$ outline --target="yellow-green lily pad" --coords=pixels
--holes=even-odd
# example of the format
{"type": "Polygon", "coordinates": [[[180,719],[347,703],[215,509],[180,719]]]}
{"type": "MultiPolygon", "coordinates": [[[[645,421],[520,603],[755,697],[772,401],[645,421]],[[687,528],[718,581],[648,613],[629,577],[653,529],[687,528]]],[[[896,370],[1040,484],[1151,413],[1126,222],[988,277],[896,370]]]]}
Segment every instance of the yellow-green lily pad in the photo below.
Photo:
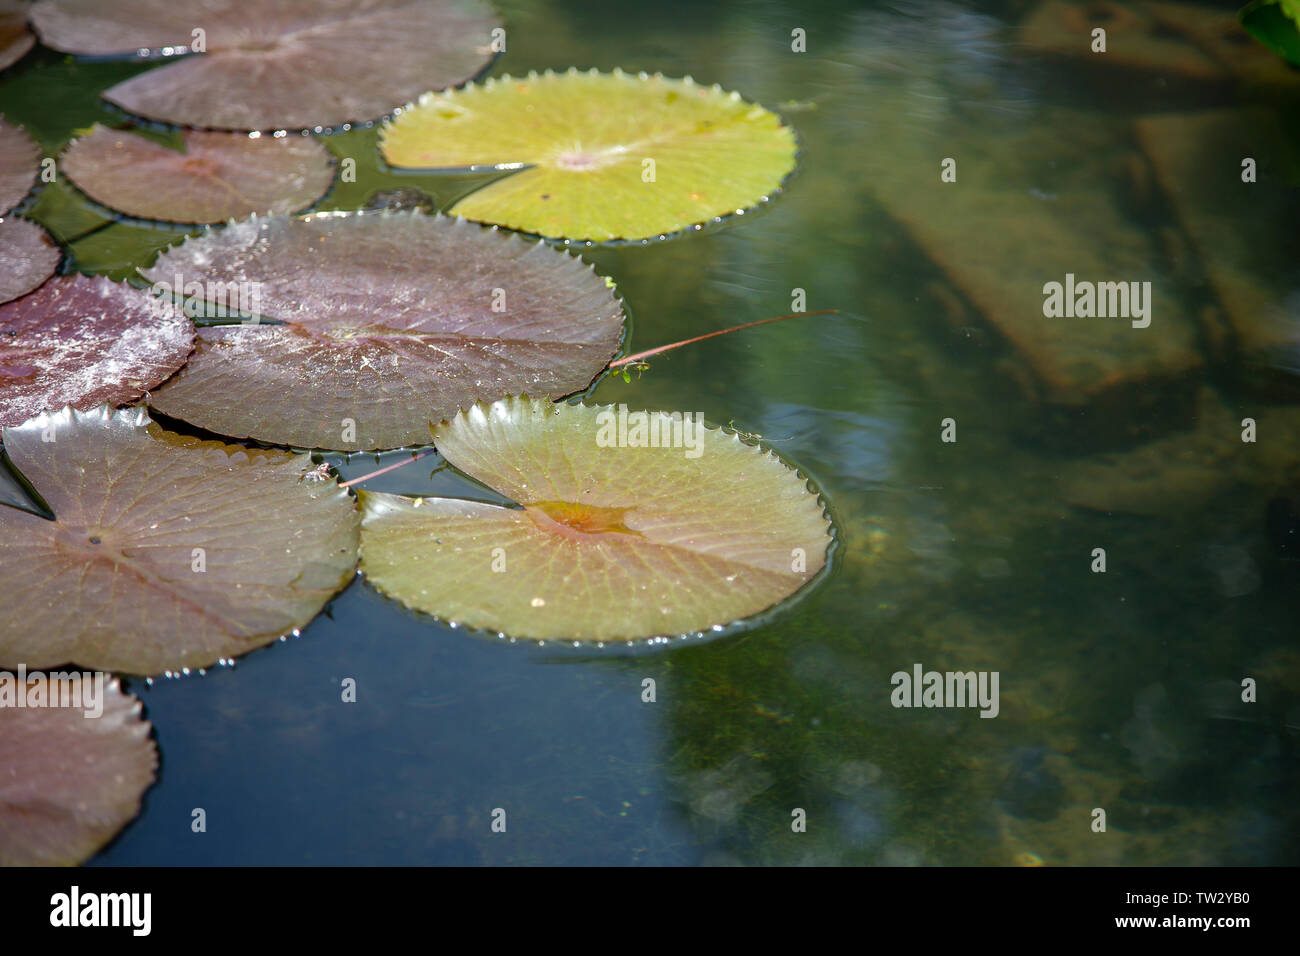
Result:
{"type": "Polygon", "coordinates": [[[723,630],[794,595],[825,567],[832,529],[821,500],[802,476],[771,452],[741,441],[737,435],[703,425],[701,417],[513,398],[469,409],[434,429],[435,443],[449,463],[521,507],[450,498],[422,498],[362,492],[361,569],[373,586],[406,605],[453,623],[513,637],[594,643],[672,637],[723,630]]]}
{"type": "Polygon", "coordinates": [[[665,236],[752,208],[775,193],[796,164],[796,138],[778,115],[717,86],[705,86],[686,78],[574,71],[492,79],[461,89],[427,94],[386,124],[380,136],[385,161],[396,167],[454,170],[519,170],[464,197],[450,211],[467,218],[548,237],[595,241],[665,236]]]}

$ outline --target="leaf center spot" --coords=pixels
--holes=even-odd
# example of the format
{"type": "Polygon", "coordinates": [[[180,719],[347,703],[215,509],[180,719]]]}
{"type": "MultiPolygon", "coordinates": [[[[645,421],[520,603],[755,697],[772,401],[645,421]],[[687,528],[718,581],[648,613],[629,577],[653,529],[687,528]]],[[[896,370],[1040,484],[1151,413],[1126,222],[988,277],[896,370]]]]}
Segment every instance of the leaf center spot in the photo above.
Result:
{"type": "Polygon", "coordinates": [[[242,52],[257,53],[267,53],[275,51],[279,45],[278,41],[274,38],[256,40],[252,39],[239,43],[237,48],[242,52]]]}
{"type": "Polygon", "coordinates": [[[599,154],[582,151],[567,151],[559,154],[556,161],[557,165],[561,168],[573,171],[584,171],[594,169],[604,164],[604,160],[599,154]]]}
{"type": "Polygon", "coordinates": [[[540,501],[527,506],[527,510],[539,526],[555,531],[592,535],[607,533],[640,534],[626,526],[625,518],[628,509],[558,501],[540,501]]]}
{"type": "Polygon", "coordinates": [[[209,174],[216,171],[217,165],[211,160],[207,158],[194,156],[188,158],[182,163],[182,167],[186,172],[196,174],[209,174]]]}

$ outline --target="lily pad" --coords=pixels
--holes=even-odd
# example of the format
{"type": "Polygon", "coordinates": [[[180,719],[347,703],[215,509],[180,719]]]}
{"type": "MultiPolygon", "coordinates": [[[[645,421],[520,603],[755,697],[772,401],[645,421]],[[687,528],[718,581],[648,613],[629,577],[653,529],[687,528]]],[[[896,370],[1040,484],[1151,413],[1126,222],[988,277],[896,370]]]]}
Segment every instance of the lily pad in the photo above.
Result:
{"type": "Polygon", "coordinates": [[[831,536],[822,503],[804,478],[774,455],[687,415],[675,418],[680,444],[672,447],[674,419],[666,413],[628,413],[620,430],[620,410],[515,398],[473,408],[435,429],[435,442],[447,461],[475,480],[520,504],[520,508],[449,498],[411,498],[362,491],[361,569],[375,587],[406,605],[451,622],[515,637],[595,642],[672,636],[720,629],[759,613],[798,591],[823,568],[831,536]],[[656,447],[630,447],[641,414],[647,432],[670,436],[656,447]]]}
{"type": "Polygon", "coordinates": [[[461,84],[483,70],[491,57],[492,30],[500,25],[490,8],[479,0],[295,0],[115,0],[41,0],[32,8],[31,21],[45,45],[64,52],[94,55],[192,55],[133,77],[104,92],[103,97],[131,113],[178,125],[234,130],[304,129],[374,120],[429,89],[461,84]]]}
{"type": "Polygon", "coordinates": [[[194,326],[179,310],[144,291],[101,277],[57,277],[30,294],[0,306],[0,425],[18,425],[40,412],[71,405],[84,411],[106,401],[119,406],[137,400],[182,367],[193,346],[194,326]]]}
{"type": "Polygon", "coordinates": [[[312,481],[310,458],[283,452],[247,449],[178,436],[153,425],[142,407],[114,411],[103,406],[88,412],[48,412],[3,433],[6,455],[57,516],[53,522],[11,508],[0,508],[0,580],[5,581],[5,613],[0,620],[0,667],[46,667],[70,662],[85,667],[145,675],[208,666],[265,645],[306,624],[354,574],[359,520],[352,498],[333,480],[312,481]]]}
{"type": "Polygon", "coordinates": [[[7,68],[24,56],[34,44],[35,39],[28,28],[26,3],[21,0],[0,0],[0,70],[7,68]]]}
{"type": "Polygon", "coordinates": [[[50,702],[90,704],[84,690],[85,674],[74,680],[53,675],[34,675],[18,685],[17,675],[0,673],[0,695],[21,693],[25,702],[34,702],[39,692],[46,706],[34,707],[0,706],[0,866],[38,866],[75,865],[91,857],[139,813],[142,795],[154,782],[158,760],[150,725],[142,716],[140,703],[113,680],[102,683],[102,697],[95,706],[48,706],[50,702]]]}
{"type": "Polygon", "coordinates": [[[143,137],[97,125],[88,134],[72,142],[59,163],[72,181],[92,199],[133,217],[183,223],[218,223],[255,214],[291,213],[312,205],[328,192],[335,171],[329,150],[316,139],[299,136],[279,138],[194,130],[182,132],[184,151],[178,151],[143,137]]]}
{"type": "MultiPolygon", "coordinates": [[[[36,288],[54,273],[60,259],[60,251],[43,228],[35,223],[13,216],[0,219],[0,304],[21,296],[36,288]]],[[[0,340],[0,352],[4,347],[3,340],[0,340]]],[[[0,369],[0,382],[5,374],[0,369]]]]}
{"type": "Polygon", "coordinates": [[[24,199],[36,180],[41,152],[38,146],[22,128],[0,120],[0,214],[7,212],[24,199]]]}
{"type": "Polygon", "coordinates": [[[221,434],[302,448],[365,450],[429,443],[429,426],[476,402],[525,391],[559,397],[586,388],[612,357],[621,339],[623,315],[619,299],[591,267],[559,250],[460,220],[411,212],[248,220],[169,249],[144,275],[153,282],[254,283],[260,299],[259,315],[283,324],[212,326],[201,329],[195,353],[186,367],[151,397],[151,404],[164,413],[221,434]]]}
{"type": "Polygon", "coordinates": [[[674,233],[752,207],[773,195],[796,164],[796,143],[793,131],[775,114],[734,94],[685,79],[572,70],[564,74],[530,74],[525,78],[502,77],[463,89],[425,95],[386,124],[381,135],[382,154],[392,166],[428,169],[523,169],[467,195],[450,210],[464,217],[544,236],[596,241],[643,238],[674,233]]]}

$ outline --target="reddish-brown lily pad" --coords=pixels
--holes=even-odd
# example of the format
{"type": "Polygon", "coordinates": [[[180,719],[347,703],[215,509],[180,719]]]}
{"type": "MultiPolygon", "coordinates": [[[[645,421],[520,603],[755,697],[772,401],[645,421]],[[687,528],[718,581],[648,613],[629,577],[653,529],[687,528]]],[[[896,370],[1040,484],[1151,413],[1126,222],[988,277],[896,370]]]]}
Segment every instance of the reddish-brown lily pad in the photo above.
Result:
{"type": "Polygon", "coordinates": [[[178,436],[153,425],[142,407],[117,410],[102,406],[89,412],[48,412],[2,434],[9,460],[56,515],[54,522],[11,508],[0,508],[0,579],[5,585],[4,614],[0,619],[0,667],[45,667],[66,664],[145,675],[206,666],[246,653],[306,625],[354,574],[358,529],[355,501],[333,480],[315,480],[308,456],[243,448],[178,436]]]}
{"type": "Polygon", "coordinates": [[[21,0],[0,0],[0,70],[5,69],[23,57],[34,46],[35,39],[27,25],[27,4],[21,0]]]}
{"type": "Polygon", "coordinates": [[[0,672],[0,866],[47,866],[79,864],[93,855],[139,813],[142,795],[155,781],[157,750],[137,699],[123,692],[115,679],[96,682],[87,675],[41,674],[26,676],[20,684],[17,675],[0,672]]]}
{"type": "Polygon", "coordinates": [[[607,282],[579,259],[545,245],[455,219],[405,212],[248,220],[175,246],[143,273],[150,281],[205,286],[247,282],[257,291],[258,315],[284,324],[211,326],[200,330],[196,350],[185,369],[151,396],[151,404],[163,413],[224,435],[304,448],[367,450],[429,443],[429,425],[479,401],[520,392],[559,397],[586,388],[615,353],[622,335],[622,307],[607,282]]]}
{"type": "Polygon", "coordinates": [[[595,642],[666,637],[720,630],[761,612],[797,592],[823,569],[832,536],[822,502],[804,478],[771,453],[702,423],[702,417],[511,398],[469,410],[435,429],[435,442],[449,464],[522,506],[518,508],[451,498],[416,499],[362,491],[361,569],[373,585],[406,605],[452,622],[513,637],[595,642]]]}
{"type": "Polygon", "coordinates": [[[145,137],[96,125],[90,133],[72,142],[59,163],[72,181],[92,199],[133,217],[183,223],[218,223],[255,214],[291,213],[312,205],[327,193],[334,175],[330,151],[318,140],[303,136],[277,137],[191,130],[182,132],[184,151],[177,151],[145,137]]]}
{"type": "Polygon", "coordinates": [[[40,412],[71,405],[84,411],[106,401],[119,406],[137,400],[182,367],[194,344],[194,324],[174,306],[133,287],[101,277],[57,277],[30,294],[0,306],[0,425],[18,425],[40,412]]]}
{"type": "Polygon", "coordinates": [[[0,216],[23,200],[34,184],[39,170],[40,148],[23,129],[0,119],[0,216]]]}
{"type": "Polygon", "coordinates": [[[427,91],[460,84],[480,72],[491,58],[492,31],[500,25],[489,6],[477,0],[178,0],[42,0],[34,6],[30,18],[44,44],[65,52],[96,55],[195,53],[176,62],[143,73],[105,91],[104,97],[129,112],[177,125],[240,130],[298,129],[374,120],[427,91]]]}
{"type": "MultiPolygon", "coordinates": [[[[0,219],[0,304],[21,296],[36,288],[54,273],[60,259],[60,251],[43,228],[35,223],[13,216],[0,219]]],[[[4,340],[0,337],[0,352],[4,347],[4,340]]],[[[0,382],[4,373],[0,370],[0,382]]]]}

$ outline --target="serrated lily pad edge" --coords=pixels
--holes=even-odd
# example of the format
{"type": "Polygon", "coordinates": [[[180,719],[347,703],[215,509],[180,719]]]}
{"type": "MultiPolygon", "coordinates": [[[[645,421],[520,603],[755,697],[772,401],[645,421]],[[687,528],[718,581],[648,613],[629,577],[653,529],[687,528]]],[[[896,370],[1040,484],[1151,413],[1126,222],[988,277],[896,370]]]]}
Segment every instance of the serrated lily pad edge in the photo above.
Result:
{"type": "MultiPolygon", "coordinates": [[[[688,224],[679,229],[649,237],[596,240],[546,236],[478,220],[466,220],[557,246],[588,248],[614,248],[634,246],[648,246],[695,233],[711,233],[734,219],[763,211],[775,199],[782,195],[801,167],[805,149],[799,131],[779,111],[744,97],[737,91],[724,89],[718,82],[711,85],[697,83],[691,75],[672,77],[659,72],[638,71],[634,75],[617,67],[607,72],[594,67],[586,69],[571,67],[561,73],[549,68],[539,73],[536,69],[521,77],[505,74],[478,79],[439,91],[429,91],[380,120],[385,127],[402,113],[424,104],[437,96],[454,95],[473,84],[488,88],[498,83],[561,76],[601,76],[634,77],[640,80],[663,79],[712,90],[773,114],[780,120],[780,126],[789,130],[794,140],[793,165],[773,190],[755,201],[753,205],[716,216],[704,222],[688,224]]],[[[414,175],[457,175],[523,171],[536,165],[525,162],[461,167],[410,167],[390,166],[383,154],[384,133],[382,128],[377,141],[378,167],[391,176],[414,175]]],[[[497,181],[493,180],[455,197],[445,215],[463,218],[453,212],[457,203],[497,181]]]]}
{"type": "MultiPolygon", "coordinates": [[[[68,404],[57,410],[46,410],[14,428],[30,426],[42,419],[47,419],[46,424],[57,426],[60,421],[71,422],[74,416],[103,418],[123,413],[134,413],[128,423],[136,427],[147,427],[152,424],[169,433],[184,438],[194,438],[202,444],[193,451],[200,454],[223,452],[228,458],[240,453],[264,451],[301,456],[306,464],[314,464],[308,454],[288,451],[282,446],[246,447],[229,439],[181,435],[151,416],[145,400],[135,404],[117,407],[104,403],[82,412],[68,404]]],[[[292,638],[299,639],[304,630],[317,620],[360,576],[360,523],[363,516],[357,496],[339,482],[336,469],[332,480],[353,502],[357,517],[357,548],[351,572],[341,576],[339,584],[332,595],[323,602],[320,610],[302,625],[285,631],[235,657],[221,659],[213,664],[202,667],[185,667],[173,670],[167,669],[152,675],[135,674],[124,671],[114,671],[114,676],[142,680],[151,687],[156,680],[206,675],[209,670],[235,667],[237,663],[260,651],[265,651],[292,638]]],[[[11,471],[26,488],[35,490],[16,464],[5,459],[11,471]]],[[[79,666],[66,662],[61,666],[41,670],[75,669],[79,666]]],[[[57,514],[53,517],[27,512],[43,519],[57,521],[57,514]]],[[[0,429],[0,440],[6,429],[0,429]]]]}
{"type": "MultiPolygon", "coordinates": [[[[143,270],[155,268],[162,257],[169,252],[232,225],[259,219],[294,219],[305,222],[315,218],[392,217],[416,217],[453,221],[454,227],[498,232],[510,240],[516,240],[530,246],[544,245],[556,249],[555,243],[492,224],[487,224],[439,211],[431,214],[408,210],[361,210],[334,210],[265,216],[251,215],[243,219],[208,226],[195,233],[185,233],[180,241],[159,250],[149,265],[136,267],[136,277],[147,283],[151,283],[143,270]]],[[[588,384],[573,392],[558,397],[557,401],[577,401],[590,396],[611,370],[611,365],[626,353],[632,334],[633,316],[617,284],[612,277],[597,271],[595,264],[584,259],[580,253],[566,249],[558,249],[571,259],[576,259],[608,287],[623,316],[620,338],[610,359],[588,384]]],[[[405,445],[390,449],[361,449],[352,451],[273,444],[248,436],[221,436],[227,442],[246,442],[270,450],[290,450],[297,453],[364,455],[432,448],[435,443],[405,445]]],[[[183,422],[188,426],[215,435],[219,433],[155,409],[150,410],[168,419],[183,422]]],[[[259,323],[267,325],[286,324],[279,318],[258,315],[259,323]]],[[[458,412],[465,412],[477,405],[488,405],[492,403],[479,400],[460,407],[458,412]]],[[[430,431],[451,419],[428,423],[430,431]]],[[[205,326],[196,323],[196,349],[200,333],[205,326]]],[[[145,395],[143,402],[149,404],[150,395],[145,395]]],[[[156,387],[161,388],[170,378],[156,387]]]]}

